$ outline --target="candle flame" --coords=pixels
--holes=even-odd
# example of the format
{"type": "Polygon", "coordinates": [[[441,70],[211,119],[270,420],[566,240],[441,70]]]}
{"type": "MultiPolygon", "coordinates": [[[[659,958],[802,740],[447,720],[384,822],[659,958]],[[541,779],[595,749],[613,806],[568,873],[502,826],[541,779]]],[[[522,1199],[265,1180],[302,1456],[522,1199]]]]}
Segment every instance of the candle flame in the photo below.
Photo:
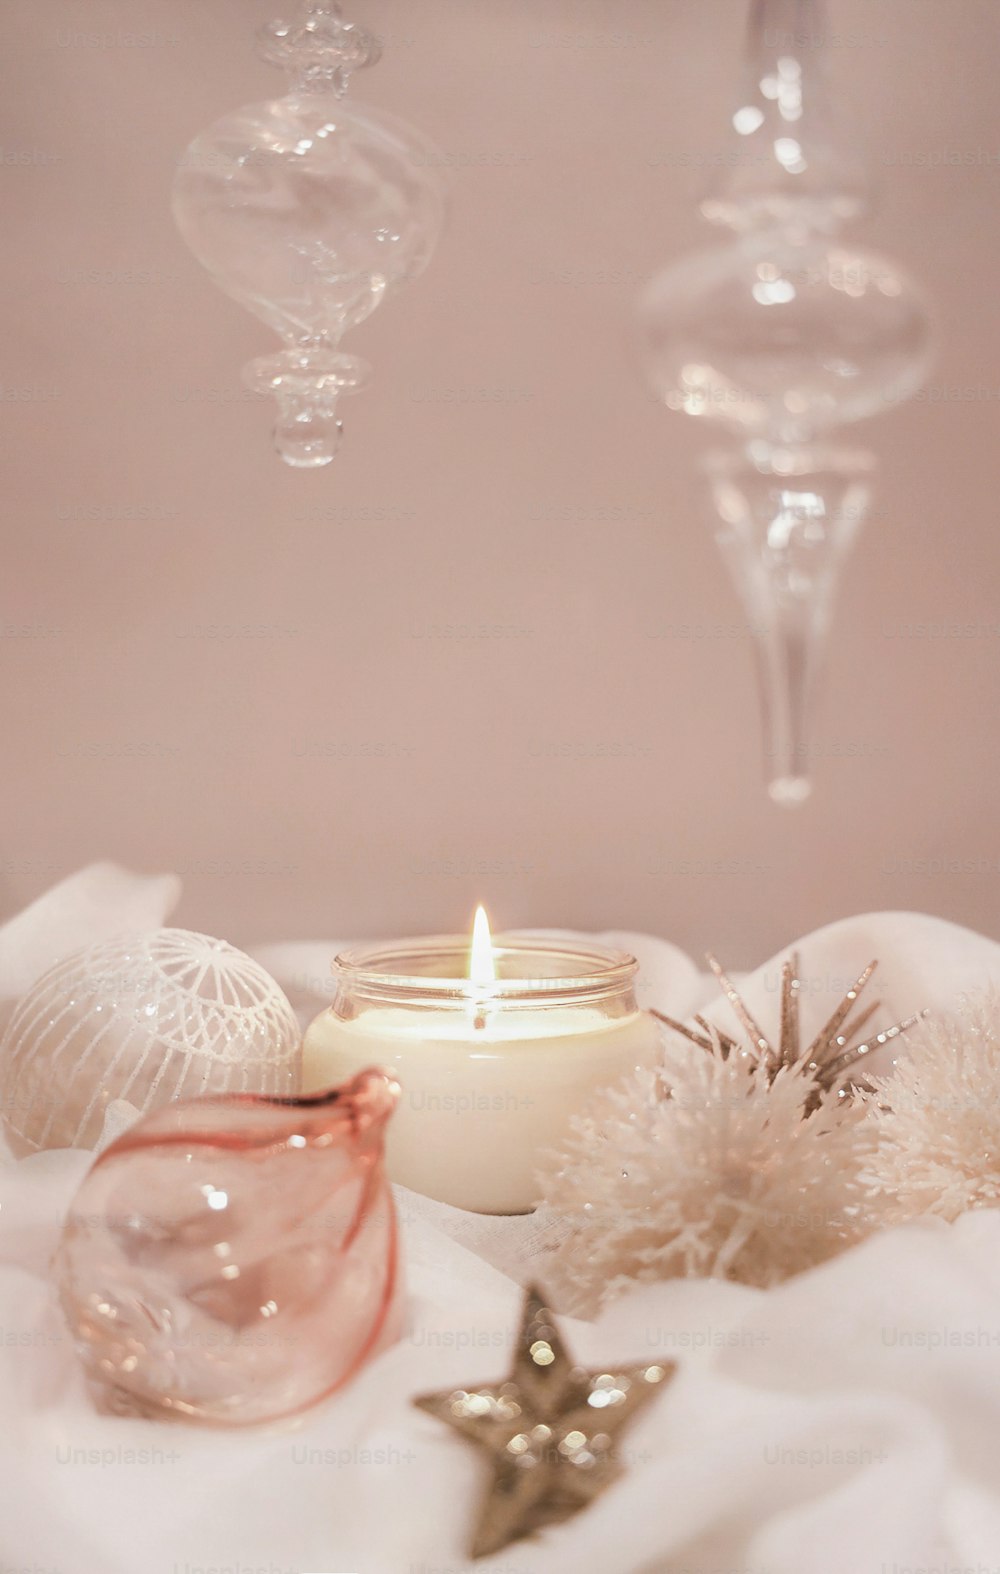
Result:
{"type": "Polygon", "coordinates": [[[492,985],[496,980],[496,967],[489,922],[484,908],[481,904],[476,910],[473,927],[469,966],[469,979],[478,986],[492,985]]]}

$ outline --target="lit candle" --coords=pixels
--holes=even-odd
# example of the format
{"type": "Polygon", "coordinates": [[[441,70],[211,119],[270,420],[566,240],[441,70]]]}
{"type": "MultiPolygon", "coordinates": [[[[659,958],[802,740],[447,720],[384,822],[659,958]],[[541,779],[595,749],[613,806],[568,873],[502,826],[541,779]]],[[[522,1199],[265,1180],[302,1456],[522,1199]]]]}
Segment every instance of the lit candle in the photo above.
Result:
{"type": "Polygon", "coordinates": [[[534,1177],[538,1154],[564,1136],[570,1116],[597,1090],[614,1083],[638,1065],[653,1064],[659,1043],[655,1021],[637,1008],[634,995],[635,959],[591,942],[522,936],[491,937],[485,911],[478,909],[471,939],[440,937],[345,953],[336,959],[337,993],[333,1004],[312,1022],[304,1041],[304,1092],[321,1090],[370,1065],[382,1065],[397,1075],[404,1091],[388,1133],[387,1156],[391,1178],[428,1196],[471,1210],[500,1213],[524,1212],[537,1202],[534,1177]]]}
{"type": "Polygon", "coordinates": [[[473,1007],[473,1019],[475,1028],[479,1031],[485,1029],[490,998],[495,992],[496,978],[496,966],[488,918],[484,907],[480,904],[475,911],[469,961],[469,977],[476,989],[475,1001],[473,1007]]]}

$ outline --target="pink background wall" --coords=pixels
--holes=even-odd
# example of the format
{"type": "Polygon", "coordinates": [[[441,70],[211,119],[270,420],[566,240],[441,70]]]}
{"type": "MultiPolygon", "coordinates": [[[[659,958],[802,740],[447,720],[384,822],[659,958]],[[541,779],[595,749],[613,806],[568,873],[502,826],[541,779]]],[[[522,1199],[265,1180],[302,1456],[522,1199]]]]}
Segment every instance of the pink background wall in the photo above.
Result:
{"type": "Polygon", "coordinates": [[[351,339],[377,370],[372,389],[348,404],[346,445],[334,467],[308,475],[285,470],[269,448],[270,411],[240,389],[241,363],[273,346],[267,330],[214,290],[174,233],[168,202],[173,164],[192,135],[228,108],[278,91],[280,78],[253,55],[253,28],[283,8],[262,0],[5,0],[2,416],[6,475],[5,574],[0,599],[4,765],[0,895],[4,913],[94,856],[185,875],[182,921],[246,941],[282,935],[399,933],[461,926],[480,897],[500,924],[644,927],[743,964],[830,918],[875,906],[925,908],[999,935],[997,791],[1000,618],[997,501],[1000,14],[994,0],[832,0],[834,75],[882,183],[882,203],[860,235],[908,263],[935,297],[943,350],[927,397],[866,427],[883,460],[877,503],[846,577],[817,736],[817,793],[798,814],[776,810],[764,796],[749,640],[709,529],[694,460],[703,434],[647,399],[625,349],[630,300],[646,274],[712,237],[695,215],[703,162],[720,148],[738,66],[745,7],[734,0],[359,0],[351,13],[385,36],[386,58],[353,91],[421,125],[458,164],[450,229],[430,272],[351,339]],[[490,637],[447,638],[446,627],[496,624],[490,637]]]}

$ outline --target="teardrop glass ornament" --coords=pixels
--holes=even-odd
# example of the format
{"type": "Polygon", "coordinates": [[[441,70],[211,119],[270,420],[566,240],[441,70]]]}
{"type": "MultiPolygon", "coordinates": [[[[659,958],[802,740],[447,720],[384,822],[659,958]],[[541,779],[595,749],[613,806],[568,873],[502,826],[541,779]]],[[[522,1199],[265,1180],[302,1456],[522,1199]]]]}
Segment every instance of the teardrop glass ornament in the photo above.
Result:
{"type": "Polygon", "coordinates": [[[341,1086],[307,1097],[209,1096],[153,1111],[103,1151],[85,1178],[67,1216],[54,1266],[66,1317],[99,1409],[113,1414],[237,1426],[266,1422],[297,1414],[330,1394],[398,1333],[400,1276],[394,1203],[384,1166],[384,1129],[399,1099],[399,1085],[385,1073],[369,1068],[341,1086]]]}
{"type": "Polygon", "coordinates": [[[874,459],[868,452],[825,447],[782,449],[755,442],[743,454],[716,454],[709,457],[708,470],[718,522],[716,535],[751,627],[756,650],[769,795],[775,803],[793,807],[810,797],[813,748],[810,724],[817,676],[830,626],[833,602],[841,569],[869,507],[874,459]]]}
{"type": "Polygon", "coordinates": [[[677,261],[651,280],[638,300],[637,338],[648,384],[658,401],[737,439],[736,451],[710,459],[713,497],[721,524],[719,541],[754,629],[764,717],[764,741],[772,800],[789,806],[809,796],[811,750],[807,727],[841,562],[868,506],[872,457],[833,446],[838,429],[884,412],[918,392],[934,359],[931,317],[921,291],[894,261],[840,238],[840,227],[866,210],[868,181],[834,114],[827,76],[828,34],[822,0],[751,0],[746,64],[732,119],[733,148],[701,205],[703,215],[735,232],[724,246],[677,261]]]}
{"type": "Polygon", "coordinates": [[[280,409],[274,440],[283,459],[294,468],[312,468],[330,463],[340,442],[339,397],[359,389],[367,379],[368,365],[340,350],[342,335],[365,320],[388,295],[419,275],[430,260],[444,220],[443,157],[426,137],[392,115],[342,101],[353,72],[376,62],[381,51],[375,38],[343,20],[335,0],[306,0],[296,23],[274,22],[260,31],[260,52],[292,74],[291,90],[285,97],[246,106],[225,116],[193,140],[182,159],[174,181],[173,210],[181,235],[217,285],[274,329],[285,348],[248,364],[245,381],[253,391],[273,393],[280,409]]]}
{"type": "Polygon", "coordinates": [[[830,232],[863,214],[870,202],[868,174],[835,111],[829,80],[828,29],[825,0],[752,0],[748,20],[743,72],[732,117],[729,150],[700,205],[704,217],[739,231],[760,228],[830,232]]]}
{"type": "Polygon", "coordinates": [[[809,441],[840,426],[873,416],[911,397],[923,383],[933,358],[930,317],[921,291],[893,260],[845,242],[816,237],[798,245],[774,231],[743,237],[727,246],[684,258],[651,280],[639,302],[639,330],[650,388],[664,404],[743,437],[762,437],[779,444],[809,441]]]}

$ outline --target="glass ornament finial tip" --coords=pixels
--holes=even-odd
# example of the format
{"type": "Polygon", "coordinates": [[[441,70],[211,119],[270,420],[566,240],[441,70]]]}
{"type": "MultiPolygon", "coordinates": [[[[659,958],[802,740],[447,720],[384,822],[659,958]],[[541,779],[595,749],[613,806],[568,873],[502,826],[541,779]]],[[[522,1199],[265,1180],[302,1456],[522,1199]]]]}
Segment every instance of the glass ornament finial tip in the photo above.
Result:
{"type": "Polygon", "coordinates": [[[783,775],[771,779],[768,785],[768,795],[774,803],[784,807],[798,807],[810,798],[813,788],[812,782],[807,776],[783,775]]]}

